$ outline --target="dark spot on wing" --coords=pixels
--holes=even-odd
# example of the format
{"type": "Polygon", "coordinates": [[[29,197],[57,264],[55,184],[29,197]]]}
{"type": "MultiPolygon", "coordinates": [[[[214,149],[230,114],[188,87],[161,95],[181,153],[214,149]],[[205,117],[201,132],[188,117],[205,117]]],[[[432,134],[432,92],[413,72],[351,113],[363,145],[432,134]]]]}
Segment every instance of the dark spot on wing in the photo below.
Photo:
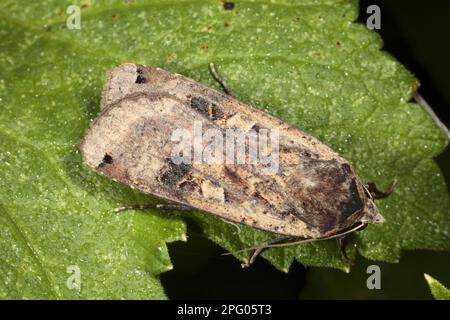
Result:
{"type": "Polygon", "coordinates": [[[207,117],[212,120],[215,120],[223,118],[224,114],[220,108],[217,104],[208,102],[208,101],[201,97],[192,97],[191,99],[190,106],[196,111],[207,117]]]}
{"type": "Polygon", "coordinates": [[[254,124],[251,129],[252,130],[253,130],[258,133],[259,133],[260,129],[261,129],[259,125],[258,124],[254,124]]]}
{"type": "Polygon", "coordinates": [[[106,153],[103,158],[101,163],[97,166],[99,167],[103,167],[107,165],[107,164],[111,164],[113,162],[113,158],[107,153],[106,153]]]}
{"type": "Polygon", "coordinates": [[[230,197],[229,193],[225,190],[224,191],[224,202],[226,203],[230,202],[230,197]]]}
{"type": "Polygon", "coordinates": [[[140,84],[145,83],[146,81],[145,77],[143,75],[143,70],[142,66],[138,66],[136,71],[137,75],[137,77],[135,81],[135,83],[140,84]]]}
{"type": "Polygon", "coordinates": [[[160,181],[164,184],[168,186],[172,186],[176,185],[176,183],[188,173],[190,172],[192,165],[183,163],[179,164],[175,164],[170,160],[172,159],[168,159],[169,167],[166,171],[163,172],[159,178],[160,181]]]}
{"type": "Polygon", "coordinates": [[[192,97],[191,102],[190,104],[192,108],[201,113],[204,115],[208,115],[208,102],[204,99],[200,97],[192,97]]]}

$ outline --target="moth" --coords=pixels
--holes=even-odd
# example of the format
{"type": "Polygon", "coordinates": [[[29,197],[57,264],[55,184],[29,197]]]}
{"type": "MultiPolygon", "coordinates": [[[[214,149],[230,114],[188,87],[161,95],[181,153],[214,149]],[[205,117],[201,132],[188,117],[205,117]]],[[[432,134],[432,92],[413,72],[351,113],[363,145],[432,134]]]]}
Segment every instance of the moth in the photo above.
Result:
{"type": "MultiPolygon", "coordinates": [[[[179,74],[148,66],[126,63],[108,71],[102,98],[100,115],[93,121],[81,144],[81,149],[84,162],[98,172],[142,192],[177,203],[155,206],[164,209],[196,209],[236,223],[240,223],[278,234],[283,237],[267,242],[256,248],[250,263],[263,248],[336,238],[361,229],[370,224],[382,223],[384,219],[375,205],[372,193],[381,197],[389,194],[378,191],[373,183],[365,185],[356,174],[350,163],[316,138],[261,110],[248,105],[234,98],[225,82],[216,71],[212,63],[209,67],[213,76],[225,90],[225,94],[179,74]],[[267,163],[253,162],[235,163],[226,160],[221,163],[185,162],[174,161],[173,152],[179,141],[173,135],[176,130],[196,127],[201,127],[201,133],[211,129],[224,138],[232,129],[244,135],[250,132],[262,133],[277,129],[276,171],[267,175],[267,163]]],[[[156,207],[153,205],[123,207],[118,210],[156,207]]],[[[183,149],[187,152],[200,154],[207,149],[203,146],[199,150],[183,149]]],[[[219,150],[225,159],[226,148],[219,150]]],[[[230,154],[236,156],[238,151],[232,150],[230,154]]]]}

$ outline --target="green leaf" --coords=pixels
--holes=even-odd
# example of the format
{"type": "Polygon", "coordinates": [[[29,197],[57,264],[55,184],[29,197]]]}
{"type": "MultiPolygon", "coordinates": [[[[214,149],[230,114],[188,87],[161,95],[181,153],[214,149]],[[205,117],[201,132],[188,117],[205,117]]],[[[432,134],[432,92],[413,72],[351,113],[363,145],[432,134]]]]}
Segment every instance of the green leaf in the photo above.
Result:
{"type": "Polygon", "coordinates": [[[429,275],[428,274],[424,274],[424,276],[428,284],[433,295],[436,300],[450,300],[450,290],[448,289],[444,286],[438,281],[429,275]]]}
{"type": "MultiPolygon", "coordinates": [[[[408,103],[418,84],[412,75],[390,56],[380,50],[382,43],[377,34],[356,23],[357,2],[342,0],[272,1],[236,1],[235,10],[224,10],[221,1],[88,1],[81,3],[81,29],[67,30],[67,7],[74,2],[45,0],[37,2],[5,0],[0,3],[0,99],[1,107],[0,122],[2,174],[0,181],[0,218],[2,222],[0,280],[2,298],[165,298],[157,275],[171,267],[165,242],[185,239],[184,217],[158,211],[115,213],[110,209],[128,203],[146,203],[159,201],[130,190],[96,174],[81,163],[78,146],[91,120],[97,115],[105,71],[121,63],[130,62],[152,65],[183,74],[206,84],[218,87],[207,72],[207,63],[214,62],[240,99],[270,112],[319,138],[352,162],[362,178],[386,187],[396,177],[400,182],[395,194],[378,204],[387,221],[384,225],[368,227],[355,239],[359,252],[371,259],[398,261],[402,248],[450,250],[450,204],[444,179],[433,158],[443,150],[447,141],[428,115],[416,104],[408,103]],[[81,273],[81,291],[69,289],[67,267],[77,265],[81,273]]],[[[231,251],[251,247],[274,235],[198,213],[188,215],[203,227],[204,235],[231,251]]],[[[333,241],[266,251],[263,256],[281,270],[287,270],[294,258],[305,264],[347,269],[333,241]]],[[[248,253],[235,254],[245,262],[248,253]]]]}

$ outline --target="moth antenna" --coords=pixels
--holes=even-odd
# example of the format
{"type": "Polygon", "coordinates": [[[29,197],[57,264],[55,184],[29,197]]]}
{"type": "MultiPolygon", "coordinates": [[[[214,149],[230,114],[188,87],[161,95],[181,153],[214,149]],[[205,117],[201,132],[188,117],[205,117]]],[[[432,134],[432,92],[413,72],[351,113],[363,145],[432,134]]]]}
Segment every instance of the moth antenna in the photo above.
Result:
{"type": "Polygon", "coordinates": [[[270,240],[263,243],[258,246],[248,248],[236,251],[225,253],[221,255],[228,255],[232,254],[239,253],[251,250],[255,250],[249,261],[244,267],[251,265],[259,254],[264,250],[268,248],[283,247],[313,242],[320,241],[328,240],[341,237],[354,232],[366,226],[367,225],[363,223],[355,227],[342,233],[326,237],[320,238],[303,238],[300,240],[296,240],[289,242],[279,243],[277,242],[283,241],[287,239],[292,239],[292,237],[284,237],[270,240]]]}
{"type": "Polygon", "coordinates": [[[221,254],[222,255],[230,255],[232,254],[244,252],[252,250],[256,250],[261,247],[264,246],[265,248],[276,243],[284,241],[290,239],[294,238],[290,236],[283,236],[285,237],[281,237],[269,240],[257,246],[247,248],[221,254]]]}
{"type": "Polygon", "coordinates": [[[318,238],[313,238],[298,240],[291,242],[281,243],[275,244],[271,244],[266,248],[277,247],[283,247],[293,245],[306,243],[311,242],[321,241],[328,240],[341,237],[348,234],[352,233],[365,227],[367,225],[363,223],[351,229],[346,231],[339,234],[334,235],[326,237],[318,238]]]}
{"type": "Polygon", "coordinates": [[[395,178],[392,182],[388,189],[389,190],[383,191],[379,190],[374,182],[369,182],[364,186],[366,190],[370,193],[373,193],[373,198],[371,194],[370,196],[374,199],[380,199],[388,197],[394,190],[398,184],[398,180],[395,178]]]}
{"type": "Polygon", "coordinates": [[[172,210],[189,211],[193,210],[193,208],[185,205],[177,204],[138,204],[134,205],[129,205],[121,207],[115,208],[112,210],[115,212],[121,212],[131,210],[142,210],[153,209],[172,210]]]}
{"type": "Polygon", "coordinates": [[[208,66],[208,68],[212,76],[221,86],[227,95],[233,96],[233,94],[228,84],[224,78],[220,75],[216,69],[214,64],[213,63],[209,63],[208,66]]]}

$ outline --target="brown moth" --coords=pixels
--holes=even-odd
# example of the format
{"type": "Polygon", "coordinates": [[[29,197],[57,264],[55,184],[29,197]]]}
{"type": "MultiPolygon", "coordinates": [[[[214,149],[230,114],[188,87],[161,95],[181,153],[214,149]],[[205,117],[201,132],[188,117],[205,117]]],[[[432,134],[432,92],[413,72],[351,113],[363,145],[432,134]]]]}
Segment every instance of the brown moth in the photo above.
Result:
{"type": "Polygon", "coordinates": [[[372,223],[380,223],[384,221],[373,201],[371,194],[355,173],[350,163],[317,139],[265,112],[243,103],[231,96],[220,92],[178,74],[147,66],[132,64],[123,64],[108,72],[101,103],[101,113],[92,124],[81,145],[83,160],[96,171],[140,191],[218,216],[224,219],[306,241],[329,239],[354,231],[372,223]],[[257,163],[232,164],[174,163],[171,156],[175,143],[171,137],[176,128],[192,128],[195,123],[201,123],[202,130],[217,129],[225,135],[226,129],[237,129],[245,131],[277,128],[279,133],[278,170],[273,175],[262,174],[265,164],[257,163]]]}

